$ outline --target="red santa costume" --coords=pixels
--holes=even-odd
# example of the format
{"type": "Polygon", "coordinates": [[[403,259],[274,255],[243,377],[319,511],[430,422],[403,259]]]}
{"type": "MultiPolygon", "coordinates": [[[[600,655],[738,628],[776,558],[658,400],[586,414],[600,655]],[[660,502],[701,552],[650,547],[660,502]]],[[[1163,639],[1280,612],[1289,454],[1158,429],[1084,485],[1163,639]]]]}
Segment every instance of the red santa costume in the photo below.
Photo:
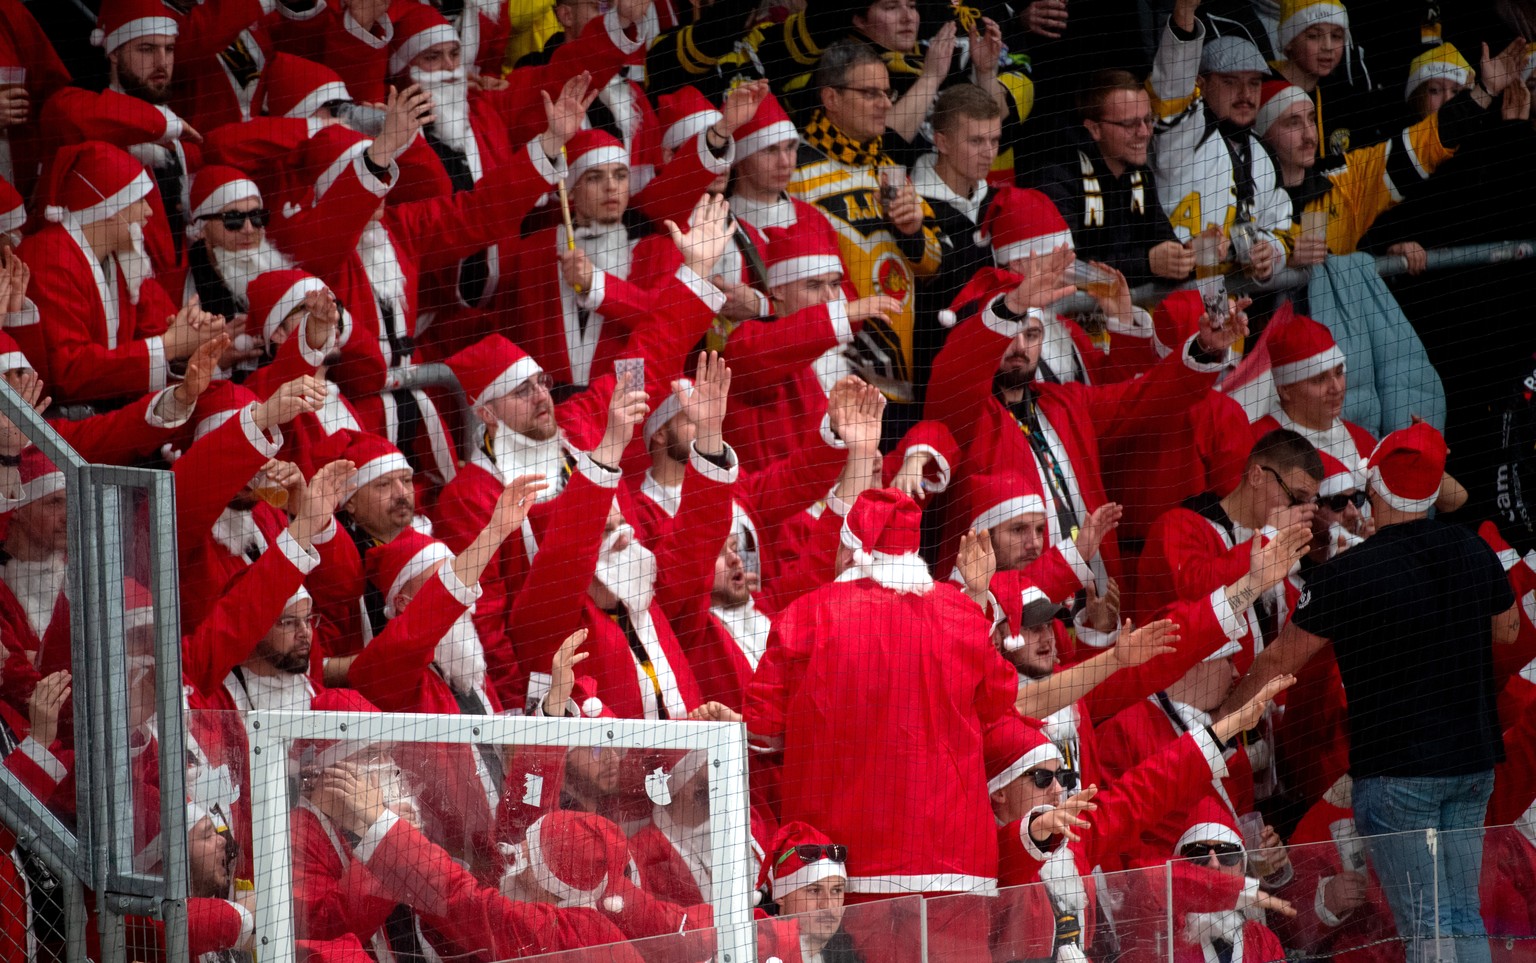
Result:
{"type": "MultiPolygon", "coordinates": [[[[1210,963],[1229,952],[1232,963],[1255,963],[1282,959],[1286,953],[1277,937],[1263,922],[1264,912],[1250,907],[1257,890],[1258,880],[1234,876],[1229,878],[1245,884],[1237,908],[1204,912],[1176,888],[1174,894],[1177,931],[1173,934],[1173,960],[1177,963],[1210,963]],[[1183,925],[1178,927],[1181,912],[1183,925]]],[[[1195,809],[1190,823],[1171,851],[1176,857],[1187,843],[1199,841],[1211,841],[1242,846],[1242,838],[1224,812],[1208,800],[1195,809]]]]}
{"type": "Polygon", "coordinates": [[[1500,646],[1494,653],[1494,684],[1499,693],[1499,708],[1501,721],[1506,729],[1514,727],[1536,699],[1536,551],[1531,551],[1522,556],[1504,540],[1496,525],[1488,520],[1479,527],[1479,535],[1494,549],[1505,569],[1513,591],[1520,603],[1519,610],[1520,632],[1513,644],[1500,646]]]}
{"type": "Polygon", "coordinates": [[[56,402],[122,399],[165,387],[169,363],[160,337],[176,309],[153,276],[139,236],[131,249],[96,258],[81,227],[113,217],[152,192],[153,183],[141,164],[119,149],[101,142],[87,142],[60,149],[39,188],[48,225],[24,240],[17,252],[33,271],[29,294],[43,323],[14,328],[11,332],[32,361],[56,402]]]}
{"type": "MultiPolygon", "coordinates": [[[[1177,346],[1178,350],[1134,380],[1106,385],[1056,384],[1037,379],[1027,388],[1025,399],[1012,410],[993,393],[993,377],[1010,342],[1024,330],[1024,321],[999,314],[1003,290],[978,302],[978,314],[961,318],[935,360],[924,416],[946,424],[965,455],[961,473],[1006,470],[1039,476],[1039,490],[1048,494],[1048,540],[1053,543],[1070,536],[1081,519],[1107,502],[1100,467],[1100,446],[1143,431],[1172,413],[1189,409],[1213,384],[1222,364],[1197,359],[1195,337],[1177,346]]],[[[1122,580],[1117,540],[1108,537],[1101,545],[1099,562],[1089,561],[1095,572],[1122,580]]]]}
{"type": "MultiPolygon", "coordinates": [[[[653,806],[651,824],[629,839],[629,848],[646,890],[657,897],[682,906],[710,902],[712,889],[712,854],[708,819],[695,826],[684,825],[674,817],[670,806],[658,803],[653,806]]],[[[669,798],[676,799],[684,793],[692,780],[707,767],[707,754],[702,750],[689,750],[667,771],[665,783],[669,798]]]]}
{"type": "MultiPolygon", "coordinates": [[[[847,850],[807,823],[794,820],[780,827],[760,866],[757,889],[765,901],[775,903],[799,889],[829,880],[847,878],[847,850]]],[[[756,921],[758,960],[778,960],[782,963],[815,963],[820,957],[812,952],[800,932],[801,917],[769,917],[759,908],[756,921]]],[[[833,939],[847,940],[846,931],[840,929],[833,939]]]]}
{"type": "Polygon", "coordinates": [[[971,601],[949,584],[934,584],[918,554],[920,512],[907,496],[884,488],[863,494],[844,522],[843,541],[854,553],[854,565],[836,582],[801,597],[779,615],[767,651],[748,690],[745,718],[755,742],[784,745],[782,817],[824,826],[853,852],[848,889],[863,894],[994,892],[997,843],[984,787],[981,734],[984,725],[1011,710],[1017,684],[1013,673],[991,648],[988,624],[971,601]],[[907,745],[945,745],[944,755],[871,752],[866,735],[899,727],[907,745]]]}
{"type": "Polygon", "coordinates": [[[1481,887],[1481,912],[1491,938],[1490,945],[1497,963],[1531,960],[1529,942],[1520,938],[1536,935],[1536,813],[1536,712],[1527,711],[1518,723],[1504,732],[1507,759],[1496,767],[1494,789],[1487,812],[1481,887]],[[1516,937],[1512,946],[1503,937],[1516,937]]]}
{"type": "MultiPolygon", "coordinates": [[[[74,755],[57,746],[44,746],[31,736],[28,718],[7,703],[0,702],[0,751],[3,755],[3,764],[28,792],[45,803],[53,800],[61,785],[72,791],[73,785],[69,777],[74,755]]],[[[22,864],[29,854],[18,848],[18,839],[9,828],[0,825],[0,947],[9,959],[36,960],[39,948],[34,927],[31,880],[22,864]]],[[[10,688],[10,679],[5,679],[5,687],[10,688]]],[[[9,674],[11,665],[4,670],[9,674]]]]}
{"type": "MultiPolygon", "coordinates": [[[[1045,336],[1040,355],[1041,377],[1047,381],[1104,384],[1130,379],[1159,360],[1151,349],[1152,331],[1144,312],[1134,312],[1132,318],[1106,318],[1107,332],[1097,340],[1072,319],[1044,312],[1045,336]]],[[[1045,193],[1033,189],[1002,188],[988,206],[979,232],[982,238],[990,241],[996,269],[980,271],[955,299],[962,303],[990,291],[1017,284],[1019,278],[1006,267],[1027,254],[1043,254],[1059,248],[1073,249],[1072,233],[1054,204],[1045,193]]]]}
{"type": "MultiPolygon", "coordinates": [[[[1221,392],[1209,390],[1187,411],[1170,413],[1147,431],[1122,438],[1104,448],[1104,475],[1111,499],[1122,505],[1123,514],[1115,535],[1125,544],[1142,544],[1153,522],[1164,512],[1183,503],[1185,499],[1208,491],[1224,497],[1236,487],[1251,446],[1247,417],[1240,404],[1221,392]]],[[[1154,311],[1152,346],[1161,360],[1197,331],[1204,308],[1197,291],[1178,291],[1165,298],[1154,311]]]]}
{"type": "MultiPolygon", "coordinates": [[[[30,697],[30,687],[39,677],[29,660],[34,659],[58,608],[68,571],[66,554],[59,552],[45,559],[22,560],[0,552],[0,638],[7,652],[24,654],[15,667],[22,677],[8,665],[5,672],[5,693],[20,710],[30,697]],[[12,687],[24,679],[25,691],[12,687]]],[[[65,476],[36,447],[30,446],[21,455],[22,462],[19,468],[22,490],[19,499],[4,501],[3,508],[9,513],[65,489],[65,476]]]]}
{"type": "MultiPolygon", "coordinates": [[[[786,193],[782,193],[771,202],[756,201],[734,193],[729,199],[733,214],[764,234],[771,229],[794,229],[816,233],[835,248],[836,233],[827,217],[817,207],[786,193]]],[[[737,163],[769,147],[792,141],[798,144],[800,140],[799,132],[776,97],[770,94],[760,104],[752,119],[738,129],[735,135],[735,158],[737,163]]],[[[816,249],[821,250],[827,247],[818,240],[816,249]]]]}
{"type": "MultiPolygon", "coordinates": [[[[1345,370],[1346,359],[1328,328],[1315,320],[1301,315],[1293,315],[1268,338],[1271,363],[1270,374],[1276,387],[1288,386],[1337,369],[1345,370]]],[[[1336,417],[1331,425],[1321,430],[1306,427],[1294,421],[1280,408],[1277,396],[1271,413],[1253,423],[1251,437],[1255,440],[1274,428],[1285,428],[1301,434],[1319,450],[1351,466],[1367,460],[1378,442],[1365,428],[1336,417]]]]}

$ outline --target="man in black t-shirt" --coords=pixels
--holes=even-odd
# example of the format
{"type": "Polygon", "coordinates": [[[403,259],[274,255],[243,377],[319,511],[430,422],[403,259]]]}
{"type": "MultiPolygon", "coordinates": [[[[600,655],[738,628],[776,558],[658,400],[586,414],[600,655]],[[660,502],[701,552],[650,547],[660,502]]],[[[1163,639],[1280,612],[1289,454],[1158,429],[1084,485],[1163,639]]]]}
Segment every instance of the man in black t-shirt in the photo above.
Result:
{"type": "Polygon", "coordinates": [[[1355,818],[1362,834],[1370,838],[1370,854],[1402,935],[1415,940],[1421,953],[1432,953],[1433,922],[1424,917],[1438,882],[1440,937],[1456,941],[1439,956],[1463,963],[1487,963],[1490,957],[1479,912],[1478,889],[1482,857],[1481,829],[1493,781],[1493,767],[1505,757],[1495,704],[1491,642],[1513,642],[1518,630],[1515,602],[1496,555],[1469,529],[1426,516],[1444,470],[1446,447],[1438,431],[1423,423],[1383,438],[1368,462],[1368,496],[1379,531],[1365,542],[1311,570],[1291,622],[1262,654],[1226,704],[1234,708],[1276,674],[1296,671],[1331,640],[1348,699],[1355,818]],[[1444,833],[1433,847],[1424,830],[1444,833]]]}

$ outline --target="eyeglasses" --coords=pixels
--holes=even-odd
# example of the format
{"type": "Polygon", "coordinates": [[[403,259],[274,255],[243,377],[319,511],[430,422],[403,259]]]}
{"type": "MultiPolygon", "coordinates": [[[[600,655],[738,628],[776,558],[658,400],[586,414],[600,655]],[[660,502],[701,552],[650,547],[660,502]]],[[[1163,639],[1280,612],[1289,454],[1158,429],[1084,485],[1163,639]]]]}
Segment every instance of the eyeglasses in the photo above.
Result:
{"type": "Polygon", "coordinates": [[[226,230],[235,231],[239,230],[248,219],[254,228],[261,229],[266,228],[270,221],[270,211],[265,208],[257,208],[249,211],[230,211],[201,216],[196,219],[201,222],[219,220],[226,230]]]}
{"type": "Polygon", "coordinates": [[[835,862],[844,863],[847,859],[847,847],[842,844],[802,844],[788,848],[778,856],[775,865],[781,865],[789,859],[791,855],[798,855],[803,862],[811,863],[823,858],[835,862]]]}
{"type": "Polygon", "coordinates": [[[1345,511],[1348,506],[1352,504],[1358,509],[1363,509],[1368,501],[1367,492],[1358,490],[1352,493],[1342,493],[1329,496],[1320,495],[1315,499],[1316,506],[1338,513],[1345,511]]]}
{"type": "Polygon", "coordinates": [[[541,389],[545,392],[549,392],[552,388],[554,383],[552,376],[546,372],[541,372],[528,378],[520,385],[509,393],[512,398],[521,401],[531,400],[541,389]]]}
{"type": "Polygon", "coordinates": [[[305,618],[294,616],[285,616],[276,620],[273,624],[274,628],[283,632],[292,634],[297,632],[302,625],[310,635],[314,634],[320,622],[319,616],[312,616],[305,618]]]}
{"type": "Polygon", "coordinates": [[[1071,769],[1064,768],[1056,770],[1040,769],[1030,769],[1024,775],[1030,778],[1037,789],[1045,789],[1053,783],[1059,784],[1063,790],[1070,791],[1077,787],[1079,775],[1077,771],[1071,769]]]}
{"type": "Polygon", "coordinates": [[[857,87],[849,86],[841,86],[835,89],[859,94],[865,101],[884,100],[889,103],[894,102],[896,98],[895,92],[888,88],[857,87]]]}
{"type": "Polygon", "coordinates": [[[1156,117],[1149,115],[1125,120],[1113,121],[1100,119],[1095,122],[1117,127],[1123,130],[1132,131],[1142,128],[1151,129],[1155,126],[1156,117]]]}
{"type": "Polygon", "coordinates": [[[1220,865],[1228,867],[1240,866],[1244,859],[1244,851],[1242,846],[1234,843],[1209,843],[1197,842],[1186,845],[1179,850],[1182,857],[1197,861],[1208,861],[1213,854],[1220,865]]]}
{"type": "Polygon", "coordinates": [[[1309,499],[1300,497],[1286,484],[1277,471],[1270,467],[1261,465],[1261,470],[1273,476],[1275,480],[1288,500],[1291,507],[1304,505],[1309,499]]]}

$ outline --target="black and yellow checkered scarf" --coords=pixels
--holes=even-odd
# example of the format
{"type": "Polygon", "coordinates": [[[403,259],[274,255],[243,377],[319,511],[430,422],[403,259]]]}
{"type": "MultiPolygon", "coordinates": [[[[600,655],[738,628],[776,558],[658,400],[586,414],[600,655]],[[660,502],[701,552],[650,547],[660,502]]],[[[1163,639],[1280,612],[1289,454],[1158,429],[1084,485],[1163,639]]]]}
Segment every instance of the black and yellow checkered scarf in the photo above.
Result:
{"type": "Polygon", "coordinates": [[[833,124],[822,109],[818,107],[814,111],[803,133],[805,143],[822,152],[829,158],[846,165],[869,168],[876,168],[893,164],[892,160],[882,153],[880,137],[862,143],[852,140],[833,124]]]}

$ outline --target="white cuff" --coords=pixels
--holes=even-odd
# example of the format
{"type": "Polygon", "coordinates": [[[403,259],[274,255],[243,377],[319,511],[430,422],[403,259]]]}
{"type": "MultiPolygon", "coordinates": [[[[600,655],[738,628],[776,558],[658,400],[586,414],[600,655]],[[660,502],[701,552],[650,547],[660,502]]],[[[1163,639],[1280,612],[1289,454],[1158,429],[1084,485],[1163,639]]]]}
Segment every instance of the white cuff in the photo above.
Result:
{"type": "Polygon", "coordinates": [[[1238,896],[1235,909],[1244,909],[1255,904],[1260,896],[1259,888],[1261,882],[1258,878],[1246,877],[1241,891],[1238,896]]]}
{"type": "Polygon", "coordinates": [[[681,264],[673,276],[709,307],[711,312],[717,313],[723,309],[727,299],[725,295],[711,283],[700,276],[685,264],[681,264]]]}
{"type": "Polygon", "coordinates": [[[819,432],[822,439],[829,447],[840,450],[846,450],[847,446],[833,431],[830,424],[830,416],[825,413],[819,427],[819,432]]]}
{"type": "Polygon", "coordinates": [[[178,418],[163,418],[159,415],[158,410],[162,402],[168,402],[168,406],[174,410],[180,407],[174,396],[175,387],[167,387],[159,391],[148,406],[145,413],[145,422],[151,427],[159,429],[171,429],[178,428],[185,424],[195,410],[195,404],[187,406],[178,418]]]}
{"type": "Polygon", "coordinates": [[[739,474],[739,463],[734,452],[728,444],[723,447],[729,463],[728,468],[722,468],[700,454],[695,444],[691,444],[689,464],[703,477],[719,484],[734,484],[739,474]]]}
{"type": "Polygon", "coordinates": [[[697,143],[697,151],[701,166],[707,171],[717,177],[729,171],[735,159],[735,143],[734,138],[729,138],[722,157],[716,157],[708,142],[708,129],[695,135],[697,143]]]}
{"type": "MultiPolygon", "coordinates": [[[[581,713],[573,699],[568,699],[560,717],[571,718],[582,718],[581,713]]],[[[549,715],[544,708],[544,699],[539,699],[533,706],[532,710],[527,715],[540,718],[556,718],[549,715]]]]}
{"type": "Polygon", "coordinates": [[[1052,810],[1057,807],[1046,805],[1034,807],[1020,821],[1019,837],[1026,852],[1033,858],[1043,863],[1050,858],[1050,854],[1042,850],[1035,844],[1030,835],[1029,829],[1031,821],[1035,816],[1052,810]]]}
{"type": "Polygon", "coordinates": [[[1074,625],[1077,642],[1095,649],[1106,649],[1117,641],[1120,630],[1118,626],[1109,633],[1101,632],[1085,621],[1087,612],[1085,608],[1074,615],[1074,625]]]}
{"type": "Polygon", "coordinates": [[[634,25],[637,39],[630,41],[619,21],[617,7],[613,7],[604,16],[604,26],[610,40],[619,51],[626,54],[632,54],[648,45],[650,38],[646,29],[647,22],[644,18],[634,25]]]}
{"type": "Polygon", "coordinates": [[[1213,778],[1225,778],[1228,772],[1225,754],[1206,726],[1198,726],[1189,730],[1197,745],[1200,749],[1211,771],[1213,778]]]}
{"type": "Polygon", "coordinates": [[[1056,547],[1081,584],[1085,585],[1094,577],[1092,568],[1082,556],[1073,539],[1063,538],[1056,547]]]}
{"type": "Polygon", "coordinates": [[[1324,924],[1330,927],[1336,927],[1342,924],[1343,920],[1332,913],[1326,908],[1325,895],[1326,885],[1335,877],[1329,876],[1321,879],[1316,888],[1314,903],[1314,909],[1317,916],[1324,924]]]}
{"type": "Polygon", "coordinates": [[[946,490],[952,478],[952,469],[947,459],[936,449],[928,445],[918,444],[907,449],[903,456],[903,460],[913,454],[923,454],[928,456],[933,462],[938,475],[937,481],[928,482],[925,470],[922,482],[923,489],[930,494],[938,494],[946,490]]]}
{"type": "Polygon", "coordinates": [[[274,426],[271,430],[271,439],[259,429],[254,420],[254,414],[257,403],[253,402],[242,409],[239,416],[241,426],[247,439],[255,450],[269,459],[275,458],[281,449],[283,442],[283,437],[280,426],[274,426]]]}
{"type": "MultiPolygon", "coordinates": [[[[997,313],[995,309],[996,305],[1002,302],[1004,295],[1000,295],[992,301],[982,313],[983,322],[987,328],[995,333],[1011,338],[1015,337],[1023,331],[1023,321],[1006,320],[997,313]]],[[[1045,322],[1045,315],[1038,308],[1030,308],[1027,314],[1040,320],[1043,326],[1045,322]]]]}
{"type": "Polygon", "coordinates": [[[365,158],[367,152],[360,152],[353,163],[354,170],[361,184],[371,193],[378,197],[382,198],[389,192],[391,185],[398,182],[400,174],[398,165],[393,158],[387,168],[391,180],[387,183],[377,177],[369,170],[365,158]]]}
{"type": "Polygon", "coordinates": [[[166,359],[163,340],[162,336],[155,336],[143,340],[148,350],[148,391],[157,391],[165,387],[168,382],[168,364],[166,359]]]}
{"type": "Polygon", "coordinates": [[[277,7],[276,0],[258,0],[264,15],[269,15],[275,11],[277,7]]]}
{"type": "Polygon", "coordinates": [[[1182,356],[1185,366],[1194,371],[1202,373],[1215,373],[1221,371],[1232,359],[1232,350],[1229,346],[1218,361],[1211,363],[1197,362],[1192,355],[1191,350],[1202,350],[1194,345],[1199,335],[1192,335],[1185,343],[1182,356]]]}
{"type": "MultiPolygon", "coordinates": [[[[230,905],[235,909],[240,918],[240,927],[234,949],[249,949],[252,945],[254,937],[254,917],[251,911],[236,901],[229,901],[230,905]]],[[[267,0],[268,3],[274,0],[267,0]]]]}
{"type": "Polygon", "coordinates": [[[839,344],[848,344],[854,339],[850,321],[847,314],[847,301],[840,296],[826,303],[827,312],[836,338],[839,344]]]}
{"type": "Polygon", "coordinates": [[[332,125],[328,119],[312,115],[305,119],[307,136],[311,138],[315,137],[323,128],[332,125]]]}
{"type": "Polygon", "coordinates": [[[594,269],[590,289],[586,292],[577,294],[575,299],[576,303],[580,308],[590,311],[597,311],[603,302],[606,293],[605,272],[599,269],[594,269]]]}
{"type": "Polygon", "coordinates": [[[1228,639],[1239,642],[1246,634],[1248,626],[1242,612],[1235,610],[1226,595],[1226,590],[1224,586],[1214,591],[1209,598],[1213,613],[1228,639]]]}
{"type": "Polygon", "coordinates": [[[354,855],[358,861],[366,864],[400,817],[391,810],[385,809],[381,814],[362,836],[361,840],[354,848],[354,855]]]}
{"type": "Polygon", "coordinates": [[[853,506],[838,496],[834,493],[828,495],[826,502],[826,508],[832,512],[836,517],[845,519],[853,506]]]}
{"type": "Polygon", "coordinates": [[[279,533],[275,543],[277,547],[288,560],[304,575],[310,574],[320,563],[320,555],[311,547],[307,551],[287,529],[279,533]]]}
{"type": "Polygon", "coordinates": [[[552,674],[545,672],[530,672],[528,681],[527,694],[527,705],[536,705],[541,706],[548,694],[552,685],[552,674]]]}
{"type": "Polygon", "coordinates": [[[36,764],[56,783],[62,782],[68,774],[67,769],[61,761],[52,754],[50,750],[29,735],[16,748],[36,764]]]}
{"type": "Polygon", "coordinates": [[[535,138],[527,144],[527,149],[534,168],[547,183],[552,186],[556,185],[561,178],[567,176],[568,168],[563,152],[557,162],[552,162],[543,151],[539,138],[535,138]]]}
{"type": "Polygon", "coordinates": [[[294,330],[290,337],[296,338],[301,357],[310,367],[318,369],[323,365],[327,356],[332,352],[338,349],[337,338],[339,326],[332,328],[323,346],[319,349],[312,349],[309,345],[307,333],[308,318],[306,318],[304,325],[294,330]]]}
{"type": "Polygon", "coordinates": [[[34,302],[29,298],[24,298],[23,308],[19,311],[5,313],[3,319],[3,327],[8,329],[26,326],[40,322],[40,314],[34,302]]]}
{"type": "Polygon", "coordinates": [[[340,529],[339,523],[333,517],[331,525],[323,532],[311,538],[312,545],[321,545],[329,543],[340,529]]]}
{"type": "Polygon", "coordinates": [[[165,120],[165,130],[158,143],[164,146],[168,146],[176,142],[184,132],[185,125],[181,118],[169,108],[163,105],[154,105],[156,110],[160,112],[165,120]]]}
{"type": "Polygon", "coordinates": [[[451,562],[439,567],[439,578],[456,601],[467,607],[472,606],[481,596],[482,590],[478,584],[471,586],[465,586],[454,571],[451,562]]]}
{"type": "Polygon", "coordinates": [[[622,475],[622,471],[612,471],[598,464],[593,460],[588,452],[578,452],[576,457],[577,469],[590,480],[601,487],[615,489],[622,475]]]}

